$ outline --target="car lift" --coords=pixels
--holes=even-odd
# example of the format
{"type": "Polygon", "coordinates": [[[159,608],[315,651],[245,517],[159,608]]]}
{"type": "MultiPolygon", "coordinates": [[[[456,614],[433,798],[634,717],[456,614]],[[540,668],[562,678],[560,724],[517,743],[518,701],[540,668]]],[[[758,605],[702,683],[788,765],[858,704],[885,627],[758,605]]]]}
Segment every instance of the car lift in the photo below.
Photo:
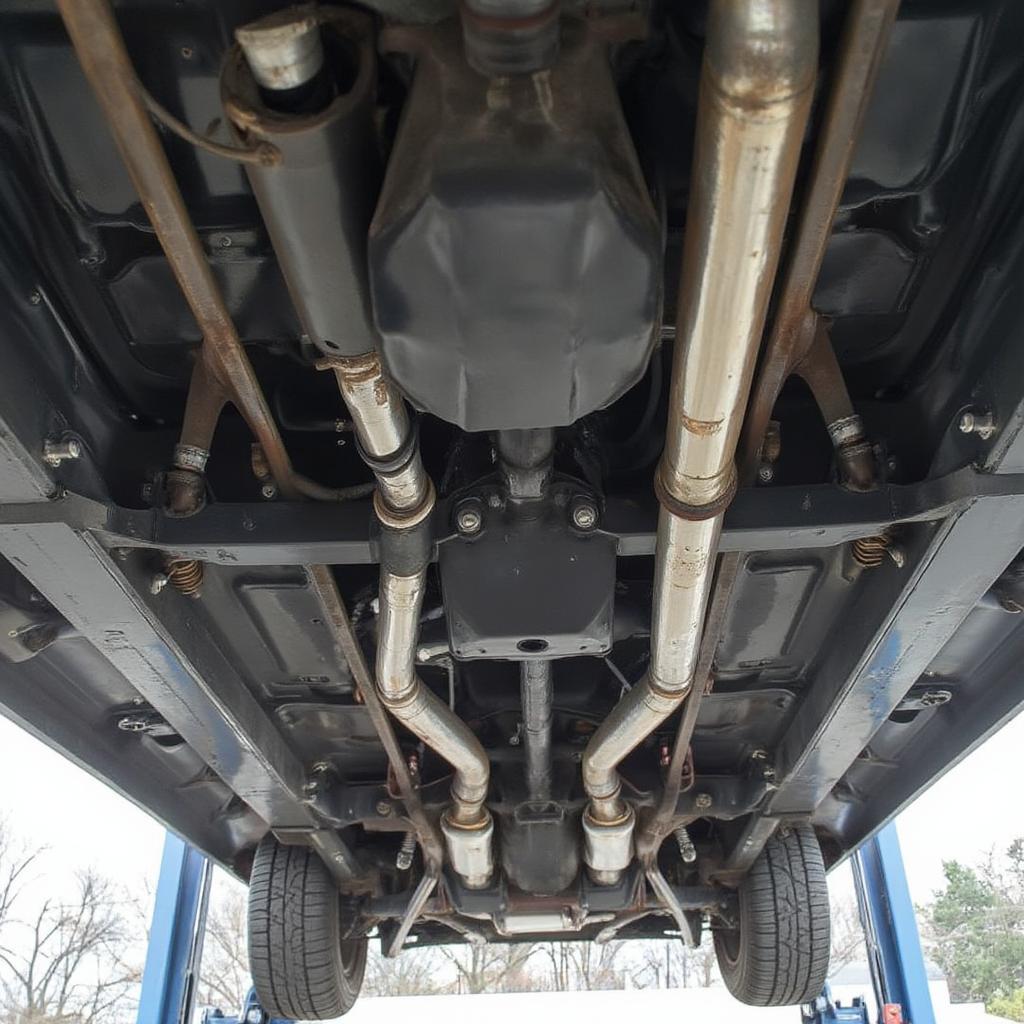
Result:
{"type": "MultiPolygon", "coordinates": [[[[828,987],[818,999],[801,1009],[805,1024],[935,1024],[920,941],[894,822],[889,824],[854,853],[852,859],[856,893],[865,936],[876,1004],[880,1008],[877,1022],[872,1022],[864,1000],[855,1000],[852,1006],[842,1007],[832,1000],[828,987]]],[[[212,873],[210,861],[170,832],[165,841],[139,1007],[138,1024],[192,1024],[212,873]]],[[[268,1018],[251,990],[237,1018],[225,1016],[218,1011],[205,1011],[203,1024],[288,1024],[268,1018]]]]}
{"type": "MultiPolygon", "coordinates": [[[[936,1024],[914,909],[907,882],[895,822],[891,822],[859,848],[851,857],[855,888],[878,1015],[877,1024],[936,1024]]],[[[827,984],[821,996],[803,1009],[804,1020],[811,1024],[872,1024],[866,1005],[859,999],[847,1008],[834,1003],[827,984]]]]}

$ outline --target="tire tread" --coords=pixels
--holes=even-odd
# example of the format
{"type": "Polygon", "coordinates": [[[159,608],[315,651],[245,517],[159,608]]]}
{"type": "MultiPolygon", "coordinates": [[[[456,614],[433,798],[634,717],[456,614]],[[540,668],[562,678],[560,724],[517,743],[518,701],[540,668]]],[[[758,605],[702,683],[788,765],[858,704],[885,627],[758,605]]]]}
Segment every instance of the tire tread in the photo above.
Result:
{"type": "Polygon", "coordinates": [[[257,848],[250,878],[248,910],[249,957],[253,983],[262,1006],[271,1016],[295,1020],[324,1020],[340,1016],[350,1010],[358,995],[365,965],[366,939],[342,941],[338,893],[325,865],[309,847],[284,845],[268,834],[257,848]]]}
{"type": "Polygon", "coordinates": [[[778,1006],[803,1004],[820,994],[827,976],[830,944],[830,907],[824,864],[816,835],[808,825],[778,831],[768,842],[739,888],[740,914],[737,955],[733,963],[726,954],[724,937],[717,933],[715,941],[723,979],[735,998],[752,1006],[778,1006]]]}

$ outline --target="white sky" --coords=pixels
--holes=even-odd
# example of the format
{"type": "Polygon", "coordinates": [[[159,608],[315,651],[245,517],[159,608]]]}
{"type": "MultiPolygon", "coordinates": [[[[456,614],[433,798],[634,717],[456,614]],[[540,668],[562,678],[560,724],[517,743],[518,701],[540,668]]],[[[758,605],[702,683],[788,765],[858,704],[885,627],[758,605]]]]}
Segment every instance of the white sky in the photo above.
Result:
{"type": "MultiPolygon", "coordinates": [[[[48,846],[49,886],[56,875],[70,876],[76,869],[91,865],[133,887],[148,879],[155,884],[163,842],[163,829],[143,812],[6,719],[0,718],[0,815],[27,844],[48,846]]],[[[947,775],[901,816],[898,828],[914,903],[923,903],[942,882],[942,860],[976,861],[991,848],[1004,849],[1013,837],[1024,834],[1024,803],[1018,785],[1024,748],[1024,719],[1022,715],[947,775]]],[[[834,891],[846,888],[845,871],[834,880],[834,891]]]]}

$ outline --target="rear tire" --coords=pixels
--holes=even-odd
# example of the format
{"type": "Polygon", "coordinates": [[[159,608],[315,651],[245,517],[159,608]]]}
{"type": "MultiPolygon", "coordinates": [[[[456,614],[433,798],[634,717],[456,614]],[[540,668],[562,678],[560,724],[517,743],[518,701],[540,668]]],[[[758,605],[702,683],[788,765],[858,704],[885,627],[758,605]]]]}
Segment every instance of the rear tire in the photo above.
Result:
{"type": "Polygon", "coordinates": [[[368,940],[364,938],[343,940],[344,926],[339,892],[324,863],[309,847],[282,845],[269,834],[258,846],[251,872],[248,906],[248,944],[252,980],[261,1005],[270,1016],[296,1020],[325,1020],[341,1016],[352,1008],[362,986],[368,940]]]}
{"type": "Polygon", "coordinates": [[[759,1006],[778,1006],[802,1004],[816,998],[822,991],[828,971],[830,946],[830,907],[823,860],[815,834],[808,825],[780,830],[770,839],[739,888],[739,928],[715,931],[714,942],[720,970],[728,990],[742,1003],[759,1006]]]}

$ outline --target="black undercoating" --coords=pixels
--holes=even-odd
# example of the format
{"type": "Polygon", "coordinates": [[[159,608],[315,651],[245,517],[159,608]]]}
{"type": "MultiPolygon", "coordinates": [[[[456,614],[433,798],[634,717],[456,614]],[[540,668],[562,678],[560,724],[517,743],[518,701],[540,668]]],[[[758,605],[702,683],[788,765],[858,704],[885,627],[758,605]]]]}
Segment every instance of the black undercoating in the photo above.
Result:
{"type": "MultiPolygon", "coordinates": [[[[813,306],[828,317],[840,364],[888,481],[911,483],[985,458],[983,443],[950,427],[967,405],[999,408],[1012,359],[1001,355],[1024,316],[1024,202],[1019,173],[1024,155],[1024,7],[1014,0],[904,0],[879,79],[815,293],[813,306]]],[[[74,427],[91,457],[67,470],[65,487],[130,508],[147,507],[176,438],[199,335],[51,5],[15,0],[0,10],[0,283],[2,351],[60,403],[42,432],[74,427]]],[[[760,754],[781,744],[825,654],[840,647],[867,585],[843,547],[756,552],[744,557],[693,742],[694,774],[716,793],[716,812],[693,827],[698,848],[713,861],[765,790],[760,754]]],[[[61,620],[6,562],[0,583],[5,613],[51,630],[26,659],[23,645],[0,643],[0,702],[5,710],[242,874],[265,825],[171,729],[118,727],[136,709],[134,688],[85,640],[68,634],[61,620]]],[[[663,439],[679,254],[685,223],[704,4],[655,3],[646,39],[618,47],[613,65],[625,115],[664,235],[662,337],[639,381],[619,398],[558,431],[554,467],[560,478],[601,499],[648,492],[663,439]]],[[[350,434],[337,429],[344,412],[331,375],[312,371],[317,352],[302,336],[242,168],[162,133],[165,147],[214,271],[298,469],[331,485],[369,480],[350,434]]],[[[306,764],[327,760],[340,786],[381,785],[386,762],[299,566],[207,566],[203,597],[189,613],[215,631],[255,697],[306,764]]],[[[878,722],[871,743],[812,813],[829,860],[836,860],[983,737],[995,722],[974,711],[1021,649],[1019,618],[1003,599],[980,602],[918,683],[936,679],[952,694],[946,705],[909,704],[878,722]]],[[[555,662],[556,794],[574,823],[582,802],[577,766],[586,741],[623,691],[646,670],[652,558],[618,558],[611,596],[588,592],[544,642],[585,634],[594,651],[555,662]]],[[[272,3],[129,0],[117,4],[118,18],[142,82],[168,109],[199,130],[224,131],[217,76],[234,27],[276,6],[272,3]]],[[[514,814],[521,759],[518,667],[510,661],[473,660],[425,663],[421,677],[446,699],[453,684],[456,708],[493,755],[497,813],[514,814]]],[[[771,486],[822,484],[835,479],[828,436],[806,387],[792,379],[775,407],[783,441],[771,486]]],[[[419,424],[424,462],[443,500],[493,479],[492,441],[424,413],[419,424]]],[[[209,470],[211,502],[259,502],[260,486],[250,470],[248,431],[230,408],[216,434],[209,470]]],[[[373,659],[377,567],[352,564],[334,573],[363,645],[373,659]]],[[[408,87],[408,62],[383,59],[377,93],[380,157],[388,159],[408,87]]],[[[642,807],[661,786],[659,761],[677,722],[673,719],[634,752],[622,767],[629,792],[642,807]]],[[[821,81],[795,201],[801,196],[845,5],[824,3],[821,81]]],[[[421,645],[444,638],[454,613],[434,569],[421,625],[421,645]]],[[[400,834],[353,827],[348,833],[387,874],[400,834]]],[[[527,596],[502,619],[503,643],[542,629],[512,624],[532,611],[527,596]]],[[[449,769],[430,750],[418,750],[423,783],[441,783],[449,769]]],[[[929,541],[931,525],[903,526],[900,541],[910,552],[929,541]]],[[[461,579],[471,610],[499,579],[461,579]]],[[[1002,596],[1020,591],[1020,571],[1012,568],[1000,584],[1002,596]]],[[[658,934],[665,923],[653,917],[628,934],[658,934]]],[[[609,575],[608,558],[596,559],[593,579],[609,575]]],[[[435,940],[441,925],[423,924],[423,941],[435,940]]],[[[529,374],[505,387],[530,387],[529,374]]]]}

